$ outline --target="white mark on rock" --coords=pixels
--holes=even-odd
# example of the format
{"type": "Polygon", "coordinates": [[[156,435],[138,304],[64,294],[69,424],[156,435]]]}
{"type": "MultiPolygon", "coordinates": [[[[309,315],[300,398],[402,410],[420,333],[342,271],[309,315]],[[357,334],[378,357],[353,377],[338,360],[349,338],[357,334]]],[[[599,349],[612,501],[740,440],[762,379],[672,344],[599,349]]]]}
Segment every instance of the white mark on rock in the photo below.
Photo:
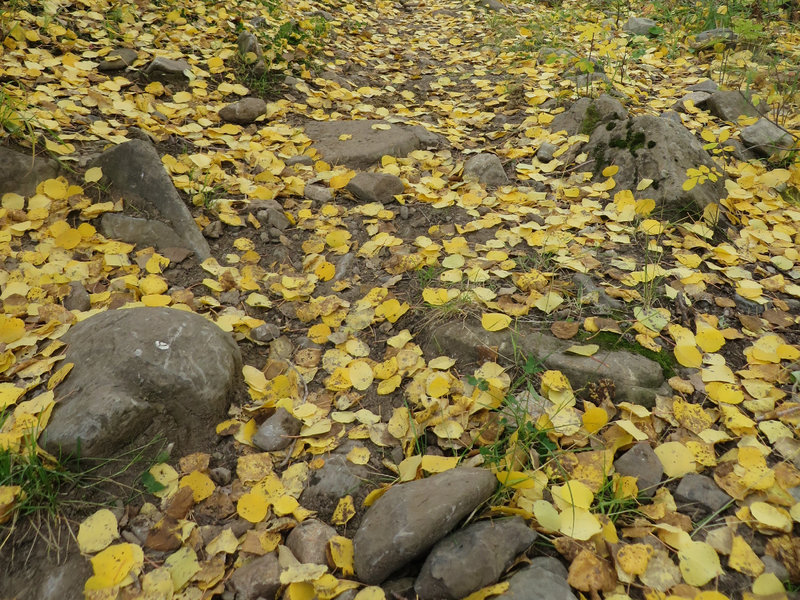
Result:
{"type": "Polygon", "coordinates": [[[167,342],[157,340],[156,342],[155,340],[155,345],[158,349],[163,350],[167,350],[170,348],[170,344],[167,342]]]}

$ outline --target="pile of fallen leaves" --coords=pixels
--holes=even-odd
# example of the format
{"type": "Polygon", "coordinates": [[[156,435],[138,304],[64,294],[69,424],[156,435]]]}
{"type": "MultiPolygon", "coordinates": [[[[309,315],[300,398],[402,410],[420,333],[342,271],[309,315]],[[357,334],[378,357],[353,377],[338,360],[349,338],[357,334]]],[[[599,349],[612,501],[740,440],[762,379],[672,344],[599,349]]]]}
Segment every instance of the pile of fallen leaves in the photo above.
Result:
{"type": "MultiPolygon", "coordinates": [[[[248,345],[250,332],[290,305],[288,333],[319,345],[243,368],[250,397],[216,432],[233,438],[238,450],[231,511],[255,526],[239,538],[228,529],[204,544],[189,510],[215,498],[219,487],[209,475],[209,455],[201,453],[149,469],[152,502],[137,508],[140,515],[162,514],[159,531],[180,543],[163,562],[150,560],[138,544],[120,541],[115,513],[103,508],[80,523],[76,541],[93,562],[87,597],[197,597],[218,593],[245,556],[279,550],[287,530],[313,514],[297,502],[306,480],[327,453],[349,439],[366,442],[346,456],[354,465],[376,464],[401,483],[467,463],[492,467],[505,492],[489,512],[521,515],[569,561],[572,587],[612,598],[726,598],[712,589],[732,570],[746,576],[745,598],[780,598],[787,590],[752,549],[753,539],[787,567],[792,585],[800,585],[799,398],[800,207],[790,201],[800,187],[800,165],[722,160],[728,198],[698,221],[668,222],[654,213],[655,204],[616,187],[614,166],[598,181],[558,159],[585,136],[565,136],[546,129],[562,102],[583,91],[560,77],[563,63],[539,63],[527,53],[536,42],[561,43],[619,60],[628,39],[598,24],[605,15],[575,4],[568,16],[543,6],[506,17],[507,35],[484,11],[447,0],[406,7],[390,2],[287,2],[278,9],[256,2],[130,2],[48,0],[14,3],[0,14],[0,80],[4,84],[0,114],[8,143],[26,146],[34,137],[75,171],[71,177],[45,180],[29,198],[7,193],[0,201],[0,255],[3,261],[0,325],[0,448],[17,453],[44,428],[54,407],[54,389],[71,368],[60,364],[63,333],[97,311],[143,305],[197,311],[248,345]],[[448,356],[425,357],[415,328],[432,314],[451,318],[475,314],[486,331],[545,326],[577,342],[572,351],[591,357],[597,332],[622,333],[650,352],[669,354],[680,369],[653,409],[614,401],[611,393],[587,399],[557,370],[530,375],[521,389],[515,368],[492,355],[475,368],[448,356]],[[127,139],[133,126],[153,136],[176,186],[193,203],[199,227],[218,219],[226,226],[226,253],[203,262],[192,285],[175,290],[164,275],[172,261],[154,250],[103,238],[91,222],[104,212],[123,210],[100,186],[102,170],[83,170],[81,158],[127,139]],[[299,125],[304,119],[396,118],[423,125],[450,140],[450,149],[384,158],[378,170],[400,176],[407,186],[397,205],[355,204],[344,189],[355,172],[320,161],[299,125]],[[237,79],[236,34],[258,16],[272,29],[293,18],[302,28],[317,10],[332,11],[331,42],[313,58],[353,87],[319,76],[308,63],[252,127],[219,122],[216,110],[251,91],[237,79]],[[700,523],[680,512],[669,482],[703,470],[734,500],[733,504],[700,523]],[[278,198],[303,254],[296,268],[272,259],[248,203],[278,198]],[[614,456],[637,441],[651,442],[669,481],[645,497],[633,479],[613,473],[614,456]],[[263,415],[281,406],[304,423],[296,442],[287,451],[261,453],[251,439],[263,415]],[[460,178],[466,156],[488,149],[513,165],[520,183],[491,190],[460,178]],[[576,296],[570,274],[576,272],[601,276],[605,293],[626,303],[628,315],[615,319],[586,316],[593,299],[576,296]],[[142,81],[133,75],[155,55],[186,58],[193,67],[186,90],[142,81]],[[117,45],[138,48],[134,71],[109,76],[96,72],[97,64],[117,45]],[[91,310],[69,312],[61,303],[74,280],[90,291],[91,310]],[[312,182],[330,187],[335,200],[319,206],[303,198],[304,187],[312,182]],[[501,411],[532,401],[539,412],[501,421],[501,411]],[[353,253],[360,267],[335,280],[337,258],[353,253]],[[399,221],[403,205],[427,216],[413,228],[399,221]],[[544,141],[557,145],[553,160],[543,164],[534,154],[544,141]],[[244,301],[226,306],[218,295],[235,288],[244,301]],[[441,455],[424,451],[419,439],[435,440],[441,455]],[[288,159],[303,155],[312,160],[287,167],[288,159]],[[402,459],[392,460],[387,449],[400,446],[402,459]],[[731,226],[717,225],[720,212],[731,226]]],[[[683,43],[637,39],[644,53],[625,64],[617,86],[635,112],[658,114],[707,73],[709,67],[683,43]]],[[[282,552],[282,580],[291,599],[334,596],[360,586],[353,578],[351,541],[342,535],[330,541],[330,566],[298,564],[282,552]]],[[[709,143],[724,143],[750,121],[730,124],[690,106],[686,125],[709,143]]],[[[388,488],[381,485],[358,504],[346,496],[332,512],[331,522],[352,538],[345,525],[388,488]]],[[[797,60],[798,33],[780,21],[768,25],[781,51],[797,60]]],[[[0,486],[0,521],[8,521],[24,493],[20,486],[0,486]]],[[[800,130],[798,106],[789,100],[785,128],[800,130]]],[[[759,68],[745,51],[728,58],[740,68],[759,68]]],[[[378,588],[364,588],[357,598],[382,597],[378,588]]],[[[703,184],[698,170],[687,185],[703,184]]]]}

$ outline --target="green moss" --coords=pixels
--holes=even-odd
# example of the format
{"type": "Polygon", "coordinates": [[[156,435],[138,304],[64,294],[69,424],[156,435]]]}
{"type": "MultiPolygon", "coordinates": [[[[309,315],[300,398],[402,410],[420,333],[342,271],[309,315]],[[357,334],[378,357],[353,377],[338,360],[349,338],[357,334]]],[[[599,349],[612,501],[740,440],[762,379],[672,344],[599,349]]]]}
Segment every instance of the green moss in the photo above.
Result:
{"type": "Polygon", "coordinates": [[[593,103],[590,103],[588,107],[580,128],[579,133],[589,135],[594,131],[598,124],[600,119],[600,115],[593,103]]]}
{"type": "Polygon", "coordinates": [[[677,362],[672,354],[666,350],[655,352],[627,339],[622,335],[606,331],[601,331],[594,334],[587,333],[579,334],[583,341],[590,342],[599,345],[602,349],[609,350],[626,351],[643,356],[659,364],[666,379],[670,378],[676,374],[677,362]]]}

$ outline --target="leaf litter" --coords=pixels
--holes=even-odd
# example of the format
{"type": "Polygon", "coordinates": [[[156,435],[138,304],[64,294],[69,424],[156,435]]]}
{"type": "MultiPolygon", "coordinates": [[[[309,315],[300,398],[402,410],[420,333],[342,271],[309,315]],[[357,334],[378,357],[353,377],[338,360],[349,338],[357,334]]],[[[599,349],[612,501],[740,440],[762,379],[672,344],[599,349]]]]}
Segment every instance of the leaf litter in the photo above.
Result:
{"type": "MultiPolygon", "coordinates": [[[[468,464],[486,464],[506,491],[488,513],[522,515],[570,563],[569,584],[595,598],[778,598],[787,592],[753,547],[784,563],[796,587],[800,482],[798,326],[800,210],[781,193],[800,188],[798,162],[777,166],[733,159],[687,171],[685,190],[726,175],[727,198],[696,221],[670,222],[654,213],[655,205],[615,186],[616,165],[602,171],[602,182],[560,160],[581,138],[547,130],[561,103],[581,91],[562,77],[564,60],[537,62],[530,52],[544,41],[569,40],[574,49],[595,50],[622,67],[617,87],[637,114],[659,114],[708,70],[683,42],[644,41],[638,61],[623,62],[629,38],[615,34],[592,6],[524,9],[499,19],[448,1],[405,7],[390,2],[336,2],[334,19],[317,31],[309,16],[335,7],[305,0],[282,3],[124,3],[47,0],[32,7],[19,1],[0,17],[4,39],[0,57],[9,107],[3,128],[29,126],[44,138],[47,150],[81,171],[80,156],[128,140],[135,126],[155,139],[174,184],[194,206],[197,224],[224,223],[226,252],[203,262],[186,289],[173,289],[165,273],[175,263],[157,251],[103,238],[91,221],[124,205],[106,199],[99,167],[41,182],[33,196],[5,194],[0,208],[3,312],[0,316],[0,447],[15,453],[45,428],[54,406],[53,389],[70,371],[60,363],[61,337],[74,323],[104,309],[145,305],[197,311],[248,345],[252,330],[284,314],[288,328],[319,345],[265,361],[253,351],[243,373],[250,399],[216,427],[219,436],[231,436],[239,454],[229,506],[208,504],[218,493],[206,453],[150,468],[146,481],[153,498],[137,510],[155,519],[152,544],[170,552],[162,561],[119,535],[118,518],[106,508],[89,515],[79,525],[77,545],[92,561],[85,597],[212,597],[247,556],[278,550],[291,527],[315,514],[298,502],[308,476],[345,440],[364,440],[346,460],[381,470],[398,483],[468,464]],[[653,409],[617,402],[608,391],[587,399],[558,371],[528,372],[524,391],[513,385],[517,372],[492,355],[475,368],[443,355],[426,361],[416,327],[438,309],[443,319],[473,315],[488,332],[552,326],[555,336],[579,340],[568,351],[592,357],[598,332],[617,332],[697,373],[668,380],[673,394],[659,396],[653,409]],[[347,117],[418,123],[449,140],[449,148],[384,158],[376,170],[401,177],[406,188],[395,204],[354,204],[345,188],[356,172],[321,160],[302,131],[302,121],[347,117]],[[268,48],[271,69],[280,74],[293,66],[293,77],[268,104],[266,116],[249,127],[219,122],[214,113],[224,104],[254,92],[237,79],[236,33],[256,17],[272,32],[291,19],[324,43],[268,48]],[[135,72],[157,54],[187,57],[192,69],[185,89],[95,71],[113,47],[136,41],[135,72]],[[680,513],[670,482],[704,471],[734,500],[732,507],[698,523],[680,513]],[[669,481],[644,497],[633,478],[613,472],[614,457],[637,441],[651,443],[669,481]],[[278,198],[293,229],[279,243],[299,250],[302,262],[274,261],[249,204],[278,198]],[[251,442],[259,421],[280,406],[303,423],[295,442],[285,451],[260,453],[251,442]],[[492,189],[460,178],[466,156],[481,149],[495,152],[524,184],[492,189]],[[575,295],[571,273],[602,275],[604,293],[625,303],[626,315],[611,319],[585,315],[592,300],[575,295]],[[204,544],[190,508],[205,505],[224,527],[218,535],[204,544]],[[90,289],[90,311],[68,311],[59,303],[73,280],[90,289]],[[527,395],[539,408],[498,426],[498,412],[527,395]],[[304,187],[313,183],[332,189],[333,201],[317,204],[304,199],[304,187]],[[725,590],[726,569],[746,575],[745,588],[725,590]],[[239,536],[227,524],[232,512],[256,526],[239,536]],[[224,306],[218,295],[233,288],[241,292],[244,304],[224,306]],[[339,273],[340,257],[353,253],[361,267],[339,273]],[[535,157],[543,141],[558,147],[548,163],[535,157]],[[434,441],[442,455],[425,452],[421,440],[434,441]],[[405,223],[405,207],[426,218],[405,223]]],[[[384,591],[354,581],[350,520],[389,488],[381,485],[363,498],[341,497],[329,517],[341,534],[329,541],[330,566],[294,563],[282,553],[280,578],[290,598],[330,597],[360,587],[356,598],[383,598],[384,591]]],[[[717,152],[749,122],[725,123],[687,103],[687,126],[717,152]]],[[[12,485],[0,487],[0,521],[8,521],[25,492],[12,485]]],[[[796,57],[797,32],[774,22],[782,50],[796,57]]],[[[473,594],[480,599],[506,591],[502,582],[473,594]]],[[[797,132],[800,118],[794,104],[784,126],[797,132]]],[[[753,66],[746,51],[732,56],[738,66],[753,66]]]]}

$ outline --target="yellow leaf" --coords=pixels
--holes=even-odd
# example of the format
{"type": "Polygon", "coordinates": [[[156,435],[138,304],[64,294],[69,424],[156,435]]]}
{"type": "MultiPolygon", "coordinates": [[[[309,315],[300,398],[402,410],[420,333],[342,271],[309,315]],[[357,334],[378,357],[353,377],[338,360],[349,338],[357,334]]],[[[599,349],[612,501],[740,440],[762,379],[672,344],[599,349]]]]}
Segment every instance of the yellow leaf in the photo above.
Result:
{"type": "Polygon", "coordinates": [[[600,346],[596,344],[587,344],[585,345],[573,345],[567,348],[565,352],[588,357],[594,355],[599,350],[600,346]]]}
{"type": "Polygon", "coordinates": [[[692,541],[679,550],[678,554],[680,571],[686,582],[690,585],[699,587],[704,585],[716,577],[723,574],[718,554],[707,542],[692,541]]]}
{"type": "Polygon", "coordinates": [[[459,459],[458,457],[448,457],[432,455],[424,455],[421,460],[420,466],[425,472],[432,473],[440,473],[454,468],[458,465],[459,459]]]}
{"type": "Polygon", "coordinates": [[[299,563],[288,568],[281,572],[280,577],[280,582],[285,585],[292,583],[312,582],[318,579],[327,572],[327,566],[310,563],[299,563]]]}
{"type": "Polygon", "coordinates": [[[215,485],[209,476],[197,470],[195,470],[180,479],[179,487],[189,487],[192,491],[194,502],[200,502],[212,495],[215,485]]]}
{"type": "Polygon", "coordinates": [[[119,537],[117,520],[113,512],[107,509],[100,509],[85,519],[80,525],[77,537],[78,546],[81,552],[86,553],[95,553],[100,551],[107,547],[110,543],[119,537]]]}
{"type": "Polygon", "coordinates": [[[329,181],[329,186],[334,189],[340,189],[345,187],[349,182],[356,175],[355,171],[349,171],[333,176],[329,181]]]}
{"type": "Polygon", "coordinates": [[[359,591],[356,595],[353,600],[386,600],[385,594],[382,588],[378,586],[368,586],[359,591]]]}
{"type": "Polygon", "coordinates": [[[178,488],[178,474],[173,467],[165,463],[160,463],[150,468],[149,472],[160,485],[165,486],[161,490],[154,492],[154,495],[161,498],[170,497],[178,488]]]}
{"type": "Polygon", "coordinates": [[[0,314],[0,343],[9,344],[23,337],[26,331],[24,321],[18,318],[8,316],[4,314],[0,314]]]}
{"type": "Polygon", "coordinates": [[[201,569],[195,551],[190,547],[184,546],[166,558],[164,565],[169,571],[172,581],[174,590],[179,590],[183,588],[196,573],[201,569]]]}
{"type": "Polygon", "coordinates": [[[236,552],[239,546],[239,541],[229,526],[208,543],[205,548],[206,556],[211,557],[221,552],[228,554],[232,554],[236,552]]]}
{"type": "Polygon", "coordinates": [[[69,228],[54,239],[56,245],[67,250],[74,249],[81,241],[81,236],[77,229],[69,228]]]}
{"type": "Polygon", "coordinates": [[[619,166],[615,165],[611,165],[604,168],[602,172],[603,177],[612,177],[618,173],[619,171],[619,166]]]}
{"type": "Polygon", "coordinates": [[[558,508],[562,510],[569,511],[573,507],[587,509],[591,506],[594,496],[590,488],[580,481],[576,480],[572,480],[560,486],[552,486],[551,492],[553,499],[558,508]]]}
{"type": "Polygon", "coordinates": [[[355,360],[349,364],[347,368],[353,388],[360,391],[364,391],[370,387],[373,381],[373,372],[371,366],[365,360],[355,360]]]}
{"type": "Polygon", "coordinates": [[[773,597],[782,598],[786,597],[786,591],[782,583],[775,574],[770,571],[759,576],[753,583],[752,589],[754,594],[758,597],[773,597]]]}
{"type": "Polygon", "coordinates": [[[503,330],[507,328],[511,322],[511,317],[502,313],[483,313],[481,321],[482,327],[488,331],[494,332],[503,330]]]}
{"type": "Polygon", "coordinates": [[[615,556],[617,565],[625,572],[632,575],[641,575],[646,571],[648,563],[654,551],[653,547],[649,545],[640,543],[626,545],[619,549],[615,556]]]}
{"type": "Polygon", "coordinates": [[[729,557],[729,566],[733,569],[754,578],[760,575],[765,570],[765,565],[744,539],[744,538],[736,534],[733,538],[731,550],[729,557]]]}
{"type": "Polygon", "coordinates": [[[677,344],[674,348],[674,355],[679,364],[686,367],[695,368],[701,367],[702,363],[702,355],[695,345],[689,345],[677,344]]]}
{"type": "Polygon", "coordinates": [[[334,525],[345,525],[355,515],[355,511],[352,496],[348,495],[340,499],[333,513],[331,520],[334,525]]]}
{"type": "Polygon", "coordinates": [[[464,432],[464,428],[457,422],[453,420],[446,420],[433,427],[433,431],[439,438],[448,439],[459,439],[464,432]]]}
{"type": "Polygon", "coordinates": [[[293,513],[299,506],[299,502],[293,497],[287,494],[286,494],[279,497],[273,501],[273,510],[277,516],[285,516],[293,513]]]}
{"type": "Polygon", "coordinates": [[[84,181],[88,183],[93,183],[99,181],[103,175],[101,167],[92,167],[85,172],[84,177],[84,181]]]}
{"type": "Polygon", "coordinates": [[[370,458],[370,454],[369,450],[365,447],[361,446],[356,446],[347,454],[346,458],[354,464],[360,465],[364,465],[368,463],[370,458]]]}
{"type": "Polygon", "coordinates": [[[551,313],[563,303],[563,298],[556,292],[550,291],[538,299],[534,304],[535,307],[547,314],[551,313]]]}
{"type": "Polygon", "coordinates": [[[353,554],[353,545],[352,540],[341,536],[334,536],[328,542],[328,548],[331,560],[336,568],[341,570],[343,576],[347,576],[354,575],[353,554]]]}
{"type": "Polygon", "coordinates": [[[587,432],[591,434],[595,433],[608,423],[608,416],[605,410],[599,407],[591,407],[583,414],[582,419],[583,425],[587,432]]]}
{"type": "Polygon", "coordinates": [[[559,513],[553,505],[545,500],[536,500],[533,505],[533,512],[536,519],[540,526],[546,530],[555,532],[559,530],[561,526],[561,521],[559,513]]]}
{"type": "Polygon", "coordinates": [[[762,501],[756,501],[751,504],[749,508],[752,515],[758,522],[761,525],[767,529],[781,531],[788,533],[792,531],[793,526],[790,514],[785,510],[762,501]]]}
{"type": "Polygon", "coordinates": [[[142,548],[129,542],[111,546],[102,551],[91,559],[92,566],[94,575],[85,583],[85,590],[98,590],[113,587],[119,584],[134,570],[140,569],[144,559],[142,548]]]}
{"type": "Polygon", "coordinates": [[[252,523],[258,523],[266,518],[269,508],[269,502],[265,496],[254,491],[250,491],[242,495],[237,503],[237,513],[246,520],[252,523]]]}
{"type": "Polygon", "coordinates": [[[690,191],[695,187],[697,183],[697,179],[693,178],[689,178],[683,183],[682,188],[685,191],[690,191]]]}
{"type": "Polygon", "coordinates": [[[328,339],[332,332],[330,327],[322,322],[309,328],[308,333],[309,338],[316,344],[324,344],[328,339]]]}
{"type": "Polygon", "coordinates": [[[681,443],[676,441],[656,445],[654,452],[662,464],[665,474],[669,477],[682,477],[688,473],[692,473],[696,471],[695,457],[691,450],[681,443]]]}
{"type": "Polygon", "coordinates": [[[596,534],[602,531],[602,525],[595,516],[585,509],[574,507],[570,507],[562,512],[559,517],[560,524],[559,531],[564,534],[575,539],[584,541],[589,539],[596,534]]]}
{"type": "Polygon", "coordinates": [[[426,380],[426,393],[434,398],[438,398],[448,394],[450,390],[451,382],[451,378],[447,373],[441,372],[433,372],[426,380]]]}
{"type": "Polygon", "coordinates": [[[462,600],[484,600],[491,596],[497,596],[501,595],[508,590],[510,584],[507,580],[503,582],[497,583],[480,589],[470,594],[462,600]]]}

